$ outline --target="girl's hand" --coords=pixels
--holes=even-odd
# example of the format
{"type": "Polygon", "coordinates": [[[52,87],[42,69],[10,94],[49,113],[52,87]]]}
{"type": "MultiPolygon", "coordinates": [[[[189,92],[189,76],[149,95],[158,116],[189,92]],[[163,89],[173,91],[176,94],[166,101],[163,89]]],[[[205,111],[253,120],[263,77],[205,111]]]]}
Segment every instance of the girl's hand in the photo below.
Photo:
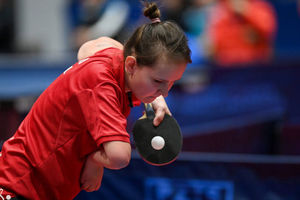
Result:
{"type": "Polygon", "coordinates": [[[171,113],[167,105],[163,96],[159,96],[151,103],[153,108],[155,112],[155,117],[153,121],[153,125],[156,126],[158,126],[164,118],[164,117],[166,113],[170,115],[171,115],[171,113]]]}
{"type": "Polygon", "coordinates": [[[81,189],[82,189],[88,192],[92,192],[97,190],[100,188],[102,180],[104,168],[103,167],[96,164],[91,157],[94,154],[90,154],[92,155],[89,155],[85,163],[85,165],[81,175],[80,181],[81,185],[81,189]]]}

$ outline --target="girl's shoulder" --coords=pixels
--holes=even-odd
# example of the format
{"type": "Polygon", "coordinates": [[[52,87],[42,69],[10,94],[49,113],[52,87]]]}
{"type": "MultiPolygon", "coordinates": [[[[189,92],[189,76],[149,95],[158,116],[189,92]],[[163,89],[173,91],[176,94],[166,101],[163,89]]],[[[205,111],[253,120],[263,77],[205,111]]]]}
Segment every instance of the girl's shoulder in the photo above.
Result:
{"type": "Polygon", "coordinates": [[[77,56],[78,60],[81,60],[93,55],[97,52],[105,49],[113,47],[118,49],[123,50],[123,45],[119,42],[111,38],[107,37],[100,37],[100,38],[93,40],[87,42],[82,45],[79,50],[77,56]]]}

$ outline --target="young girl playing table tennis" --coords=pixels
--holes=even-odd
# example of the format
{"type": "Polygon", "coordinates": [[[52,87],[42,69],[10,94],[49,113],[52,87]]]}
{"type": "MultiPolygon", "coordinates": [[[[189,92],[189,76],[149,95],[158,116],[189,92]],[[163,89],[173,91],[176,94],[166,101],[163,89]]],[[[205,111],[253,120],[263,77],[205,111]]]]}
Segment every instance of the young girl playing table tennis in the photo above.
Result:
{"type": "Polygon", "coordinates": [[[81,190],[92,191],[99,189],[103,173],[103,168],[120,169],[128,165],[131,155],[131,149],[129,135],[126,131],[126,118],[129,114],[131,107],[144,103],[151,103],[156,113],[154,124],[158,125],[166,113],[170,114],[164,99],[175,81],[181,78],[186,66],[190,61],[190,52],[185,35],[175,23],[167,21],[159,22],[160,13],[155,3],[145,3],[144,15],[151,19],[152,23],[143,25],[136,30],[123,47],[120,43],[109,38],[104,37],[88,42],[81,47],[78,53],[79,62],[70,67],[51,84],[39,97],[13,137],[4,143],[0,158],[0,199],[39,199],[46,200],[61,199],[59,200],[73,199],[81,190]]]}

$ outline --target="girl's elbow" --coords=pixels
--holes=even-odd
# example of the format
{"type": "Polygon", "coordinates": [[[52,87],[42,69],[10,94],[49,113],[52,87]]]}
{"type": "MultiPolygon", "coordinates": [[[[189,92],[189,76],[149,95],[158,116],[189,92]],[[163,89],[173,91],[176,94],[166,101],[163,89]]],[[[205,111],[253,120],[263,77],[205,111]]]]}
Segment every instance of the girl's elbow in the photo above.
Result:
{"type": "Polygon", "coordinates": [[[113,142],[109,142],[105,144],[104,145],[104,149],[106,153],[107,159],[109,160],[109,164],[111,169],[121,169],[125,167],[129,164],[131,157],[131,147],[129,143],[119,141],[115,141],[113,142]]]}
{"type": "Polygon", "coordinates": [[[129,155],[127,154],[122,153],[120,154],[110,155],[109,160],[110,160],[111,168],[112,169],[116,169],[116,170],[124,168],[128,166],[130,162],[131,157],[130,153],[129,155]]]}

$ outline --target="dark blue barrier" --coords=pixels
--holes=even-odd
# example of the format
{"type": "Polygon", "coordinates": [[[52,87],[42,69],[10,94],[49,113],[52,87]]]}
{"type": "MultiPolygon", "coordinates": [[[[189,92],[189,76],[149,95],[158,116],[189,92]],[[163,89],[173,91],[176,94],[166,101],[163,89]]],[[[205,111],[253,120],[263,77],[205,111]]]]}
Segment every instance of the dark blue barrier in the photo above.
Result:
{"type": "Polygon", "coordinates": [[[23,96],[34,96],[38,95],[46,89],[63,71],[63,68],[59,68],[51,67],[50,68],[34,67],[35,68],[29,67],[31,68],[4,68],[0,69],[0,99],[12,99],[23,96]]]}
{"type": "Polygon", "coordinates": [[[72,65],[76,60],[72,58],[60,61],[48,61],[39,57],[31,57],[29,56],[25,58],[14,58],[14,57],[3,59],[5,58],[0,59],[0,100],[14,99],[19,97],[26,96],[37,96],[47,88],[63,71],[72,65]]]}
{"type": "Polygon", "coordinates": [[[300,193],[300,164],[299,159],[295,162],[282,162],[282,159],[278,159],[270,157],[254,157],[247,159],[247,156],[237,156],[236,160],[231,158],[228,159],[229,155],[210,155],[206,156],[202,154],[193,154],[194,159],[187,159],[183,156],[178,160],[168,166],[158,167],[150,166],[140,159],[133,158],[129,166],[121,170],[105,170],[101,189],[93,193],[82,192],[74,199],[79,200],[107,199],[112,200],[213,200],[240,200],[244,199],[267,200],[298,200],[300,193]]]}

